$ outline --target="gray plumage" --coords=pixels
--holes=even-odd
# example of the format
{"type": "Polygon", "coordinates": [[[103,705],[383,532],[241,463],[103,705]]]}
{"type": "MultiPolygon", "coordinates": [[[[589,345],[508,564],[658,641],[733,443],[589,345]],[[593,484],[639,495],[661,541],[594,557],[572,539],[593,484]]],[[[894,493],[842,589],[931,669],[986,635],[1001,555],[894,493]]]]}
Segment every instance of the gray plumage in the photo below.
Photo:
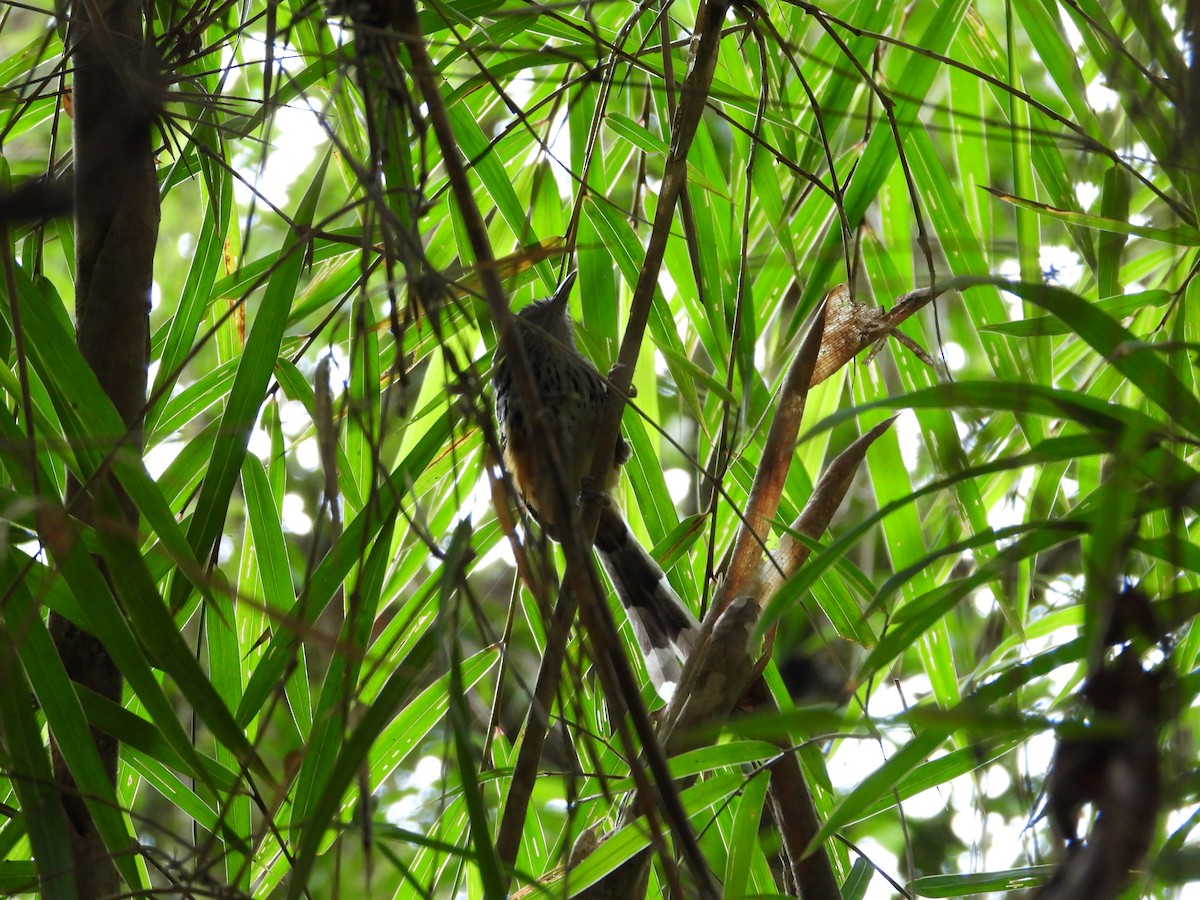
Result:
{"type": "MultiPolygon", "coordinates": [[[[532,417],[522,406],[507,357],[499,351],[494,361],[493,384],[503,460],[527,508],[553,540],[559,536],[554,478],[537,462],[541,455],[533,446],[551,430],[556,434],[570,491],[576,496],[592,466],[596,435],[609,387],[594,365],[576,349],[566,303],[575,277],[573,272],[551,297],[531,303],[517,314],[517,328],[542,405],[532,417]]],[[[678,681],[681,661],[693,647],[700,625],[669,584],[661,568],[631,534],[612,497],[621,467],[631,455],[627,442],[619,436],[612,465],[600,490],[606,496],[594,542],[602,563],[626,611],[651,679],[660,695],[670,697],[678,681]]]]}

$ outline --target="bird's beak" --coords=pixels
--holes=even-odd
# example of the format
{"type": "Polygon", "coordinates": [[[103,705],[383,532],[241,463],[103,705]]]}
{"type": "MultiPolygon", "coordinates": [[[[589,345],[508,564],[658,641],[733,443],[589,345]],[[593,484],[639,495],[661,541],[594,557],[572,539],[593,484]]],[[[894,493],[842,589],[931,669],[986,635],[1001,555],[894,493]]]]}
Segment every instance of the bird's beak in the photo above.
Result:
{"type": "Polygon", "coordinates": [[[565,309],[573,286],[576,280],[578,274],[577,270],[572,270],[563,278],[552,297],[552,304],[556,307],[565,309]]]}

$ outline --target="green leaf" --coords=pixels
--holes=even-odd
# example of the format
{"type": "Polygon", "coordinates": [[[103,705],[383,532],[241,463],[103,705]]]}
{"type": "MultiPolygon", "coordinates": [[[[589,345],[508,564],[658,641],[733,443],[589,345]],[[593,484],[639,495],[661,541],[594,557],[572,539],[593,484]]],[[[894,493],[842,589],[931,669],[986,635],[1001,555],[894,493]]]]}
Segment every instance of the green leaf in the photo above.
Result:
{"type": "Polygon", "coordinates": [[[1154,353],[1126,353],[1121,346],[1136,342],[1134,335],[1104,312],[1075,294],[1060,288],[1039,284],[1009,284],[1006,289],[1046,309],[1067,324],[1111,365],[1165,412],[1170,422],[1177,422],[1194,434],[1200,434],[1200,400],[1178,378],[1167,363],[1154,353]]]}
{"type": "MultiPolygon", "coordinates": [[[[302,896],[319,849],[325,839],[325,829],[340,805],[344,794],[373,748],[394,756],[397,762],[408,754],[446,713],[449,705],[448,693],[449,675],[444,676],[415,697],[408,698],[411,683],[407,672],[397,671],[390,676],[384,688],[365,710],[358,724],[343,743],[335,765],[324,784],[320,784],[307,821],[297,838],[287,897],[294,898],[302,896]]],[[[489,647],[464,663],[462,675],[464,689],[471,686],[495,663],[498,653],[489,647]]],[[[378,785],[378,779],[372,777],[372,785],[378,785]]]]}
{"type": "Polygon", "coordinates": [[[810,853],[823,842],[852,822],[861,818],[866,810],[891,794],[897,781],[916,767],[946,739],[948,733],[932,728],[923,731],[889,757],[880,767],[870,774],[837,805],[833,813],[821,826],[818,832],[810,841],[807,849],[810,853]]]}
{"type": "MultiPolygon", "coordinates": [[[[126,883],[134,890],[147,889],[142,871],[128,850],[135,838],[128,831],[111,783],[92,738],[78,698],[57,651],[14,558],[11,554],[3,563],[3,575],[8,599],[4,612],[8,634],[21,636],[15,642],[17,653],[34,694],[95,825],[126,883]]],[[[30,796],[31,809],[41,820],[30,823],[39,833],[38,840],[55,838],[57,827],[47,816],[54,815],[42,806],[48,797],[30,796]]],[[[18,736],[23,739],[22,751],[35,772],[40,764],[34,760],[27,718],[23,724],[14,716],[18,736]]],[[[23,702],[29,695],[17,693],[11,701],[23,702]]],[[[49,859],[58,859],[58,853],[54,850],[49,859]]]]}
{"type": "MultiPolygon", "coordinates": [[[[217,539],[227,511],[231,493],[238,477],[250,432],[256,421],[268,381],[274,368],[304,262],[309,237],[302,231],[287,234],[278,256],[278,265],[271,274],[248,336],[218,429],[218,437],[188,531],[188,539],[197,556],[206,557],[217,539]]],[[[328,162],[327,155],[306,193],[295,218],[297,228],[305,230],[312,222],[328,162]]],[[[182,605],[184,592],[181,581],[175,581],[170,605],[174,609],[182,605]]]]}
{"type": "Polygon", "coordinates": [[[1163,242],[1191,247],[1200,245],[1200,230],[1184,225],[1166,228],[1138,225],[1127,221],[1056,208],[1045,204],[987,188],[992,195],[1019,208],[1026,209],[1078,226],[1091,228],[1116,234],[1133,235],[1163,242]]]}
{"type": "Polygon", "coordinates": [[[770,777],[769,771],[764,769],[757,773],[747,782],[737,806],[723,885],[725,899],[738,900],[747,896],[751,861],[755,853],[759,852],[758,835],[763,813],[763,808],[770,777]]]}
{"type": "Polygon", "coordinates": [[[9,890],[15,891],[29,888],[36,881],[41,896],[58,900],[73,900],[76,896],[66,819],[55,781],[48,748],[43,743],[32,703],[32,690],[19,664],[15,650],[20,638],[4,621],[0,619],[0,682],[5,686],[0,692],[0,728],[5,736],[6,765],[11,769],[12,787],[18,799],[37,867],[18,870],[0,871],[0,891],[8,878],[9,890]]]}
{"type": "MultiPolygon", "coordinates": [[[[1125,318],[1147,308],[1159,307],[1171,301],[1173,295],[1168,291],[1156,290],[1108,297],[1091,303],[1094,308],[1100,310],[1115,319],[1125,318]]],[[[979,330],[1018,337],[1053,336],[1074,333],[1072,326],[1056,316],[1045,316],[1030,319],[1026,319],[981,326],[979,330]]]]}
{"type": "Polygon", "coordinates": [[[913,889],[916,896],[941,898],[949,897],[975,896],[992,892],[1009,892],[1030,890],[1048,882],[1056,869],[1054,865],[1043,865],[1007,870],[969,874],[924,876],[913,881],[913,889]]]}

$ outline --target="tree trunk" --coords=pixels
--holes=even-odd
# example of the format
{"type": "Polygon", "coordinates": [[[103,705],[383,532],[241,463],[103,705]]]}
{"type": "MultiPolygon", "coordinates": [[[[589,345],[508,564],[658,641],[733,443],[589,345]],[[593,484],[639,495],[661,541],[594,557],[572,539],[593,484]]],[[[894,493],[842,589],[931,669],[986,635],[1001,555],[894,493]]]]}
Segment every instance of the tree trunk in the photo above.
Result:
{"type": "MultiPolygon", "coordinates": [[[[75,76],[73,86],[76,232],[76,309],[78,346],[129,430],[125,435],[80,437],[87,440],[108,439],[140,449],[149,357],[149,302],[159,218],[159,203],[151,137],[160,94],[158,71],[151,44],[143,42],[141,5],[135,0],[74,4],[70,41],[75,76]]],[[[77,892],[80,897],[114,896],[120,889],[117,871],[55,746],[55,772],[70,825],[77,892]]],[[[98,639],[54,615],[50,627],[70,677],[115,702],[121,703],[122,678],[118,668],[98,639]]],[[[94,480],[86,491],[75,481],[68,488],[70,506],[81,519],[89,520],[102,493],[117,502],[105,512],[118,515],[135,528],[138,511],[107,476],[94,480]]],[[[93,730],[93,738],[110,779],[115,785],[119,748],[116,739],[93,730]]]]}

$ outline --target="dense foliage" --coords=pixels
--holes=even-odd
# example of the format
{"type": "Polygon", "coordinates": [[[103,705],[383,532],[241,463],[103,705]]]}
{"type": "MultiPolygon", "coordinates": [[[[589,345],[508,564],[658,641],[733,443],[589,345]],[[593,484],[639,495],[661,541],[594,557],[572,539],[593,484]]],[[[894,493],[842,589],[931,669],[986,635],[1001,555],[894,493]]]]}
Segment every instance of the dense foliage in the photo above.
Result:
{"type": "MultiPolygon", "coordinates": [[[[64,820],[49,782],[52,731],[130,890],[199,896],[220,886],[253,896],[495,896],[510,876],[494,846],[544,647],[555,631],[536,527],[521,520],[498,474],[488,380],[498,335],[487,280],[496,271],[516,309],[577,268],[577,341],[604,373],[617,360],[679,123],[696,116],[683,193],[666,211],[667,239],[644,284],[654,289],[622,426],[632,450],[623,502],[633,528],[699,615],[716,593],[788,371],[825,293],[846,281],[860,303],[886,306],[931,281],[956,286],[906,320],[866,352],[810,391],[767,548],[779,542],[835,455],[893,414],[807,562],[770,597],[769,711],[733,716],[671,761],[695,839],[628,828],[565,876],[555,871],[588,828],[606,832],[644,773],[633,738],[580,630],[572,632],[528,811],[520,817],[513,889],[548,876],[547,893],[563,897],[653,846],[650,890],[689,896],[691,842],[730,898],[788,893],[776,815],[764,815],[768,767],[782,755],[798,756],[844,897],[980,895],[1043,883],[1067,852],[1052,832],[1103,793],[1050,791],[1053,814],[1033,824],[1052,755],[1112,746],[1152,810],[1112,840],[1132,852],[1131,896],[1193,897],[1200,870],[1194,731],[1200,687],[1200,549],[1190,541],[1197,506],[1200,196],[1200,83],[1183,5],[1085,0],[711,4],[723,29],[706,92],[682,91],[700,50],[692,4],[545,5],[503,0],[427,1],[411,25],[402,1],[160,0],[143,8],[162,79],[154,136],[161,209],[151,313],[151,369],[141,460],[121,451],[121,422],[74,344],[75,232],[58,190],[72,179],[70,10],[13,3],[0,8],[0,145],[5,205],[0,241],[0,510],[0,890],[71,896],[64,820]],[[121,706],[70,684],[44,621],[51,610],[96,632],[125,679],[121,706]],[[67,486],[111,467],[139,513],[138,531],[102,518],[76,523],[67,486]],[[119,778],[109,786],[90,746],[88,723],[121,740],[119,778]]],[[[646,704],[658,705],[622,628],[646,704]]],[[[1078,780],[1111,765],[1088,757],[1078,780]]]]}

